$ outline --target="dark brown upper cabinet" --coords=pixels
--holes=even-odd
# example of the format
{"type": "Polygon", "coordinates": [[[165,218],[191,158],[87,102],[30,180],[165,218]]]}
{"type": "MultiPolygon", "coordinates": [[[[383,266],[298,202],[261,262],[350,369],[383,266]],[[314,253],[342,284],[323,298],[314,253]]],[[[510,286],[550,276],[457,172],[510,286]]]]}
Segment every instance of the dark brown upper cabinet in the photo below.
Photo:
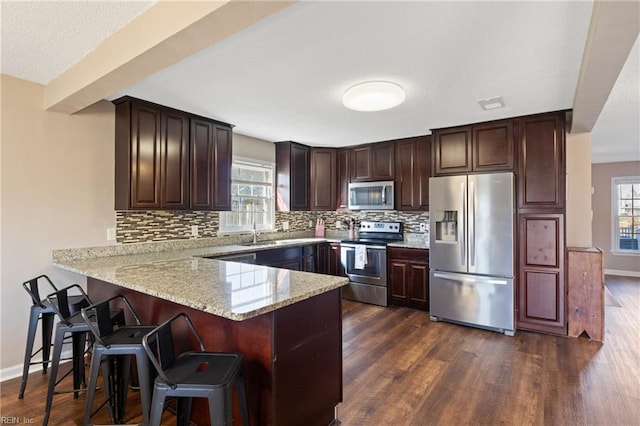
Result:
{"type": "Polygon", "coordinates": [[[310,166],[310,147],[290,141],[276,143],[276,173],[277,177],[276,182],[277,188],[276,211],[300,211],[309,210],[310,166]]]}
{"type": "Polygon", "coordinates": [[[337,170],[336,157],[336,149],[332,148],[311,148],[310,193],[310,210],[314,210],[327,211],[336,209],[337,170]]]}
{"type": "Polygon", "coordinates": [[[472,138],[473,148],[472,157],[473,165],[472,169],[474,172],[491,171],[510,170],[514,170],[514,141],[513,120],[506,120],[504,121],[498,121],[472,126],[472,138]]]}
{"type": "Polygon", "coordinates": [[[182,210],[189,209],[226,210],[230,209],[231,147],[231,125],[130,97],[124,97],[114,101],[116,107],[115,140],[115,210],[148,209],[182,210]],[[206,196],[202,195],[204,187],[209,191],[206,196]]]}
{"type": "Polygon", "coordinates": [[[519,152],[518,183],[518,208],[523,209],[563,209],[565,205],[565,112],[559,112],[519,118],[517,122],[520,146],[519,152]]]}
{"type": "Polygon", "coordinates": [[[209,120],[192,118],[191,123],[191,200],[190,207],[194,210],[231,210],[231,196],[230,187],[232,162],[231,129],[217,124],[209,120]]]}
{"type": "Polygon", "coordinates": [[[467,126],[443,129],[437,129],[433,131],[433,138],[435,162],[435,175],[462,174],[466,173],[514,170],[514,130],[513,119],[496,121],[467,126]]]}
{"type": "Polygon", "coordinates": [[[338,174],[337,195],[337,209],[348,209],[348,186],[350,182],[351,154],[352,150],[347,148],[337,149],[337,170],[338,174]]]}
{"type": "Polygon", "coordinates": [[[396,195],[395,206],[396,210],[428,210],[429,204],[429,178],[431,175],[431,136],[423,136],[419,137],[411,138],[395,141],[395,197],[396,195]]]}
{"type": "Polygon", "coordinates": [[[435,160],[435,175],[450,174],[464,174],[472,171],[471,157],[472,153],[471,138],[471,128],[467,126],[450,129],[438,129],[433,131],[433,145],[435,160]]]}
{"type": "Polygon", "coordinates": [[[351,182],[368,181],[394,180],[394,144],[391,142],[382,142],[380,143],[369,144],[352,148],[351,159],[351,182]]]}

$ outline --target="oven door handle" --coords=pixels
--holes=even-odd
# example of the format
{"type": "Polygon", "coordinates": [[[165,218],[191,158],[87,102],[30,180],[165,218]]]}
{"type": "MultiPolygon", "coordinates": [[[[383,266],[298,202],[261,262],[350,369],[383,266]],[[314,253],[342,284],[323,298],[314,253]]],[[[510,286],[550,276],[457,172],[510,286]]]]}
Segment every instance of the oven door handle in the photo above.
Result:
{"type": "Polygon", "coordinates": [[[350,248],[356,248],[356,246],[364,245],[367,249],[373,249],[382,250],[386,250],[386,247],[384,246],[373,245],[361,244],[347,244],[341,243],[340,245],[341,247],[350,248]]]}

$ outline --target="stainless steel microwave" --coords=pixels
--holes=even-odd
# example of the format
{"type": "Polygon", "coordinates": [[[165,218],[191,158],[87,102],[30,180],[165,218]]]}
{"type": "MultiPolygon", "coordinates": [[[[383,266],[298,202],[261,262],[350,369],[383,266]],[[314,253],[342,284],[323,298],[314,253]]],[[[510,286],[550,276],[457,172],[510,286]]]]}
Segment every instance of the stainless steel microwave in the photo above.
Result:
{"type": "Polygon", "coordinates": [[[349,209],[356,210],[394,210],[394,181],[378,181],[376,182],[357,182],[349,184],[349,209]]]}

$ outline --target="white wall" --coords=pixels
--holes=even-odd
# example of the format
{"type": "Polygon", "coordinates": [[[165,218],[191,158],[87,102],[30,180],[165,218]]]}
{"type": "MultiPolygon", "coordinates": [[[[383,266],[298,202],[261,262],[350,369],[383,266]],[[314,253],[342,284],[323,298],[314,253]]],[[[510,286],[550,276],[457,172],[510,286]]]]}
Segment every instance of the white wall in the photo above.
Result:
{"type": "Polygon", "coordinates": [[[51,249],[106,245],[106,227],[115,227],[114,198],[114,109],[111,103],[103,101],[71,116],[43,111],[43,86],[3,75],[1,79],[1,190],[0,195],[1,223],[0,298],[1,302],[0,325],[0,380],[20,372],[24,351],[30,301],[21,285],[23,281],[40,274],[48,274],[57,284],[85,283],[84,277],[61,271],[51,266],[51,249]]]}

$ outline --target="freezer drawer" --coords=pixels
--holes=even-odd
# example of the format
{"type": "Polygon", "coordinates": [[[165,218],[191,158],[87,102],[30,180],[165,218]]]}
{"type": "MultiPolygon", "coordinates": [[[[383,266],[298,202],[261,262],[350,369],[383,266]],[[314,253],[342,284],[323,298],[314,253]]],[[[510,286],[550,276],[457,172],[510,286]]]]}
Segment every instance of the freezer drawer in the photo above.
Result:
{"type": "Polygon", "coordinates": [[[496,277],[487,277],[430,270],[430,314],[433,320],[446,320],[495,330],[513,336],[515,329],[514,296],[513,279],[496,277]]]}

